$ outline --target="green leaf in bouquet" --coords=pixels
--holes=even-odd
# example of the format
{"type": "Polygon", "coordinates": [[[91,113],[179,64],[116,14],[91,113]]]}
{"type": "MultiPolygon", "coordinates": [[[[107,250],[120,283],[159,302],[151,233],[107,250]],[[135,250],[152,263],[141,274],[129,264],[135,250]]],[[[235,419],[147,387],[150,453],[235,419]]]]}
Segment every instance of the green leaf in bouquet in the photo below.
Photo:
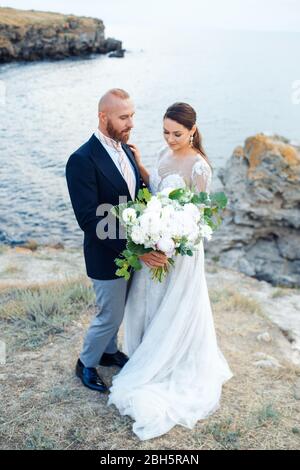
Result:
{"type": "Polygon", "coordinates": [[[120,277],[124,277],[126,279],[124,280],[129,280],[130,276],[130,274],[127,269],[119,269],[116,271],[116,275],[120,277]]]}
{"type": "Polygon", "coordinates": [[[142,269],[142,265],[137,256],[135,255],[131,255],[127,260],[130,266],[131,266],[135,269],[133,270],[138,270],[142,269]]]}
{"type": "Polygon", "coordinates": [[[224,192],[216,192],[218,193],[213,193],[211,196],[211,201],[212,205],[216,205],[219,209],[224,209],[226,206],[228,202],[228,200],[224,192]]]}
{"type": "Polygon", "coordinates": [[[195,194],[192,199],[191,202],[195,204],[205,204],[210,205],[208,195],[208,193],[204,192],[200,192],[196,194],[195,194]]]}
{"type": "Polygon", "coordinates": [[[131,240],[127,242],[127,249],[131,251],[133,254],[140,255],[153,251],[152,250],[151,248],[146,248],[142,245],[136,244],[131,240]]]}
{"type": "Polygon", "coordinates": [[[121,216],[122,211],[127,207],[127,204],[125,203],[118,205],[112,207],[110,212],[118,218],[122,217],[121,216]]]}
{"type": "Polygon", "coordinates": [[[121,268],[116,270],[116,275],[120,277],[125,277],[126,279],[126,274],[129,274],[127,268],[121,268]]]}
{"type": "Polygon", "coordinates": [[[118,258],[117,258],[114,260],[116,265],[119,267],[123,267],[124,263],[124,259],[118,258]]]}
{"type": "Polygon", "coordinates": [[[122,277],[124,274],[124,269],[122,268],[118,268],[120,269],[117,269],[115,273],[117,274],[115,275],[122,277]]]}
{"type": "Polygon", "coordinates": [[[211,217],[212,215],[212,209],[210,208],[204,208],[204,217],[211,217]]]}
{"type": "Polygon", "coordinates": [[[169,198],[173,200],[180,200],[183,195],[184,197],[185,191],[185,189],[183,188],[179,188],[174,190],[169,193],[169,198]]]}
{"type": "Polygon", "coordinates": [[[133,254],[129,249],[125,248],[127,249],[123,250],[122,255],[126,258],[128,258],[133,254]]]}
{"type": "Polygon", "coordinates": [[[214,224],[214,223],[212,219],[210,218],[212,217],[205,217],[204,215],[204,220],[207,225],[209,225],[213,230],[214,224]]]}
{"type": "Polygon", "coordinates": [[[143,200],[143,190],[141,189],[138,191],[137,198],[140,202],[141,201],[143,200]]]}
{"type": "Polygon", "coordinates": [[[149,202],[152,196],[148,188],[143,188],[138,191],[137,199],[142,202],[144,201],[149,202]]]}
{"type": "Polygon", "coordinates": [[[113,206],[111,209],[111,213],[116,217],[119,218],[119,206],[113,206]]]}
{"type": "Polygon", "coordinates": [[[129,280],[131,273],[132,268],[136,271],[142,269],[142,265],[138,257],[139,254],[143,254],[146,252],[151,251],[151,249],[146,249],[141,245],[137,245],[132,242],[127,242],[126,249],[121,252],[121,258],[117,258],[114,260],[116,265],[118,268],[116,271],[116,276],[123,277],[127,280],[129,280]],[[131,244],[130,249],[127,245],[131,244]],[[138,253],[134,250],[141,251],[138,253]]]}
{"type": "Polygon", "coordinates": [[[178,253],[182,255],[187,255],[192,256],[193,254],[192,250],[191,250],[187,244],[187,240],[185,236],[183,239],[182,237],[182,241],[181,243],[177,249],[177,253],[178,253]],[[191,255],[189,254],[192,253],[191,255]]]}
{"type": "Polygon", "coordinates": [[[148,188],[143,188],[144,201],[145,199],[147,203],[148,202],[151,200],[152,196],[152,195],[149,190],[148,188]]]}

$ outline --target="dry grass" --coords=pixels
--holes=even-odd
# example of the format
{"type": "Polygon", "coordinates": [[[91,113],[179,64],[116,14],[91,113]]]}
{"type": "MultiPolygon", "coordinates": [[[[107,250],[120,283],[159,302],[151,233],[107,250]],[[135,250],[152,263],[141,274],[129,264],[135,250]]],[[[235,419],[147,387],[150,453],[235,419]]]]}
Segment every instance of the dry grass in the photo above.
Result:
{"type": "MultiPolygon", "coordinates": [[[[13,354],[9,351],[7,365],[0,368],[0,379],[3,392],[0,404],[0,447],[6,449],[234,449],[300,449],[300,404],[294,393],[294,388],[300,377],[300,370],[281,357],[279,343],[284,339],[279,329],[263,316],[263,306],[238,292],[236,287],[218,279],[217,284],[223,288],[210,289],[210,294],[219,344],[233,371],[234,377],[224,385],[220,409],[208,419],[198,422],[193,431],[177,426],[164,436],[141,442],[132,432],[132,420],[126,416],[120,416],[115,407],[106,407],[107,396],[84,388],[74,374],[74,367],[85,332],[94,309],[89,308],[92,296],[87,290],[90,286],[81,282],[70,284],[33,286],[24,290],[5,288],[0,292],[0,321],[9,343],[19,343],[19,348],[13,354]],[[255,364],[255,352],[263,352],[278,359],[282,367],[275,369],[260,369],[255,364]],[[30,322],[29,331],[41,336],[35,348],[24,342],[23,329],[12,329],[15,323],[26,321],[30,322]],[[53,332],[49,335],[45,335],[44,315],[48,320],[52,317],[62,316],[63,335],[53,332]],[[267,330],[273,339],[270,343],[262,343],[257,340],[257,334],[267,330]],[[28,318],[29,312],[33,313],[41,322],[28,318]]],[[[109,386],[113,375],[118,372],[118,368],[101,368],[101,372],[109,386]]]]}
{"type": "Polygon", "coordinates": [[[288,288],[284,288],[280,287],[282,288],[278,288],[273,292],[272,297],[273,298],[283,297],[289,294],[290,289],[288,288]]]}
{"type": "Polygon", "coordinates": [[[21,28],[24,28],[30,26],[44,27],[55,26],[59,26],[64,25],[67,21],[72,20],[77,20],[80,18],[82,25],[88,26],[94,19],[86,17],[79,17],[72,15],[66,15],[58,13],[32,10],[23,10],[6,7],[0,7],[0,23],[4,25],[21,28]]]}
{"type": "Polygon", "coordinates": [[[63,18],[66,18],[66,16],[58,13],[46,12],[30,10],[22,10],[10,8],[1,7],[0,10],[1,19],[1,23],[11,26],[25,26],[29,24],[37,24],[46,25],[50,23],[57,22],[61,22],[63,18]]]}
{"type": "Polygon", "coordinates": [[[2,290],[0,300],[0,320],[9,337],[8,344],[14,351],[24,348],[29,349],[35,349],[47,342],[49,338],[63,333],[70,322],[80,314],[83,308],[88,308],[94,303],[94,294],[87,282],[67,281],[60,284],[56,282],[49,283],[45,286],[33,285],[31,287],[17,288],[8,288],[2,290]]]}

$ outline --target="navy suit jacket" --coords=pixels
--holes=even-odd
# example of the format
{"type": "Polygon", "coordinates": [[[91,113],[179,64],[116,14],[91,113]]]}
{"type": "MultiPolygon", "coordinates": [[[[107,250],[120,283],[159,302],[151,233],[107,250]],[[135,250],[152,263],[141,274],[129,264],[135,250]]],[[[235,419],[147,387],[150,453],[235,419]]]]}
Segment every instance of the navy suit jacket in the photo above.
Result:
{"type": "MultiPolygon", "coordinates": [[[[119,196],[127,196],[127,201],[132,200],[126,182],[106,150],[94,133],[89,140],[78,149],[69,157],[66,167],[66,177],[71,201],[77,222],[84,233],[83,247],[87,274],[90,278],[101,280],[117,279],[115,272],[117,268],[114,261],[125,248],[126,240],[122,238],[119,221],[115,219],[116,225],[116,238],[109,238],[101,239],[96,235],[97,224],[105,217],[107,218],[108,212],[103,215],[96,215],[98,206],[102,204],[116,205],[120,203],[119,196]]],[[[136,181],[136,197],[139,189],[145,187],[133,155],[128,145],[122,144],[123,148],[133,165],[136,181]]]]}

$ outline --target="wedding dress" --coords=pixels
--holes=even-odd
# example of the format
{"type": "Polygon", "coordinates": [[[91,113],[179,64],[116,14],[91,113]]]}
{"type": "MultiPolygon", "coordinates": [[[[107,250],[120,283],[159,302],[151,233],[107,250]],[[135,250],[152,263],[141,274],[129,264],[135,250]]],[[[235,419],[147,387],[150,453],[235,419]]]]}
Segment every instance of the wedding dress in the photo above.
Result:
{"type": "MultiPolygon", "coordinates": [[[[124,318],[124,336],[123,351],[129,356],[129,360],[113,379],[108,400],[108,405],[114,404],[122,415],[129,415],[134,420],[133,431],[142,441],[164,434],[177,424],[192,429],[198,420],[206,418],[219,408],[223,383],[230,379],[233,375],[225,358],[218,347],[205,275],[203,242],[192,257],[176,255],[174,266],[162,283],[152,281],[148,266],[143,263],[143,269],[134,273],[126,304],[124,318]]],[[[196,187],[200,191],[210,191],[211,177],[211,168],[200,154],[179,158],[175,157],[167,147],[159,153],[157,167],[151,171],[149,184],[152,193],[156,193],[167,187],[196,187]]]]}

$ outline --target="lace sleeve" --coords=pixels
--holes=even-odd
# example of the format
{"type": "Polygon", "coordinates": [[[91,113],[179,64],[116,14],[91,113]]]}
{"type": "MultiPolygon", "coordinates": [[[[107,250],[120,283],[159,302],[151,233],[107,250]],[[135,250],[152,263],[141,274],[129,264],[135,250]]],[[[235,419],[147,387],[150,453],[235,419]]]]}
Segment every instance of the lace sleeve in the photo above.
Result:
{"type": "Polygon", "coordinates": [[[200,192],[201,191],[209,193],[210,191],[212,173],[209,165],[202,157],[201,160],[197,161],[194,165],[192,171],[192,183],[196,188],[196,190],[200,192]]]}
{"type": "Polygon", "coordinates": [[[149,174],[149,188],[152,193],[155,194],[158,190],[159,185],[161,181],[161,179],[158,172],[158,168],[159,162],[163,155],[166,149],[166,145],[158,151],[156,160],[155,165],[150,171],[149,174]]]}
{"type": "Polygon", "coordinates": [[[149,177],[149,188],[151,193],[154,194],[157,192],[158,192],[159,185],[161,180],[158,173],[157,168],[154,168],[150,170],[149,177]]]}

